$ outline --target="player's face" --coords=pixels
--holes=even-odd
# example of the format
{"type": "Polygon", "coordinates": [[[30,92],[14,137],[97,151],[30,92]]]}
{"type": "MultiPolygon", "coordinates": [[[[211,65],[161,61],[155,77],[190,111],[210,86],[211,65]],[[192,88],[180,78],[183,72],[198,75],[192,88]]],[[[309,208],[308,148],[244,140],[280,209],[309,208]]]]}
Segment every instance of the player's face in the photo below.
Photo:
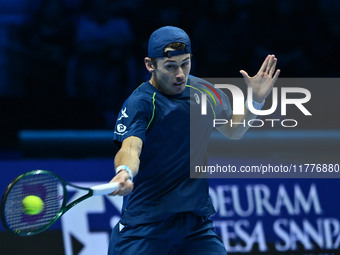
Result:
{"type": "Polygon", "coordinates": [[[186,85],[191,67],[191,58],[190,54],[181,54],[183,55],[173,56],[169,58],[165,57],[157,60],[157,66],[154,70],[152,80],[156,84],[152,84],[164,94],[169,95],[174,95],[182,93],[185,89],[185,85],[186,85]]]}

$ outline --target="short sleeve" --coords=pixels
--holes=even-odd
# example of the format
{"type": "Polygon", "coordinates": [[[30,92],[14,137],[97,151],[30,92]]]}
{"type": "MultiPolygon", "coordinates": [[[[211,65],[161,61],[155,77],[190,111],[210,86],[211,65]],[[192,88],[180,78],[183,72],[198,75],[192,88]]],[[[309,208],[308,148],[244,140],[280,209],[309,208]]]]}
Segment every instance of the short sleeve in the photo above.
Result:
{"type": "Polygon", "coordinates": [[[116,144],[120,144],[125,139],[130,136],[134,136],[139,137],[145,144],[146,135],[146,131],[152,115],[152,107],[149,101],[142,97],[131,95],[125,102],[122,107],[117,119],[115,127],[113,140],[116,144]]]}
{"type": "Polygon", "coordinates": [[[217,119],[225,119],[229,120],[231,119],[233,114],[228,95],[221,90],[217,88],[211,83],[201,78],[190,76],[190,79],[193,84],[199,84],[202,86],[199,88],[205,92],[209,92],[208,95],[208,100],[212,101],[211,102],[211,105],[215,114],[217,119]]]}

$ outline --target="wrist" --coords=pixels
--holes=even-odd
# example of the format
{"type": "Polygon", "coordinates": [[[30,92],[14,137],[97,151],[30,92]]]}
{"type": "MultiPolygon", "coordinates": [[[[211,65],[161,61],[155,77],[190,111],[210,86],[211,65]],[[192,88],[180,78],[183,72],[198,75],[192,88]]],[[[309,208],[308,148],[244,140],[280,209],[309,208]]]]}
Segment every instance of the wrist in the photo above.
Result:
{"type": "Polygon", "coordinates": [[[252,104],[253,108],[257,110],[261,110],[265,102],[265,100],[261,101],[263,102],[258,102],[252,99],[251,103],[248,97],[247,98],[247,99],[245,103],[246,108],[250,111],[249,106],[249,104],[252,104]]]}
{"type": "Polygon", "coordinates": [[[115,171],[116,171],[116,176],[119,172],[123,171],[127,172],[131,180],[132,183],[133,181],[133,174],[130,168],[126,165],[121,165],[117,167],[115,171]]]}

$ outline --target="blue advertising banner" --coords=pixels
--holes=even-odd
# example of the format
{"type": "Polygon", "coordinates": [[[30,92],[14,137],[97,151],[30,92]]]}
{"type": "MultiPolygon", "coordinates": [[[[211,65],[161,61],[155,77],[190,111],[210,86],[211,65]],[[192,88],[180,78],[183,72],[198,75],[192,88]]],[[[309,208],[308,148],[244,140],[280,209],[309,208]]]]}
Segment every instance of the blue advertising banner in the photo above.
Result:
{"type": "Polygon", "coordinates": [[[258,179],[234,180],[227,180],[213,180],[210,192],[211,197],[218,214],[214,215],[216,228],[220,233],[229,253],[260,252],[271,254],[275,252],[292,252],[296,251],[300,254],[306,254],[310,251],[320,251],[333,253],[339,249],[340,243],[340,207],[336,201],[337,197],[331,194],[337,194],[339,190],[338,180],[310,180],[304,179],[294,180],[280,179],[262,180],[258,179]]]}

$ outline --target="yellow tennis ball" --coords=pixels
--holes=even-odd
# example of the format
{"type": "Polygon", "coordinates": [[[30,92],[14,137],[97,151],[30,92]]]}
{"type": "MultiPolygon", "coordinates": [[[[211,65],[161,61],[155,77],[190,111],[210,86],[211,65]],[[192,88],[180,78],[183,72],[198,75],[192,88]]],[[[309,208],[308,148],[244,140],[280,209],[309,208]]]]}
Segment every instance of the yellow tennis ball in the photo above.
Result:
{"type": "Polygon", "coordinates": [[[29,195],[24,198],[22,202],[24,212],[29,215],[34,215],[38,214],[42,212],[44,208],[44,203],[40,197],[32,195],[29,195]]]}

